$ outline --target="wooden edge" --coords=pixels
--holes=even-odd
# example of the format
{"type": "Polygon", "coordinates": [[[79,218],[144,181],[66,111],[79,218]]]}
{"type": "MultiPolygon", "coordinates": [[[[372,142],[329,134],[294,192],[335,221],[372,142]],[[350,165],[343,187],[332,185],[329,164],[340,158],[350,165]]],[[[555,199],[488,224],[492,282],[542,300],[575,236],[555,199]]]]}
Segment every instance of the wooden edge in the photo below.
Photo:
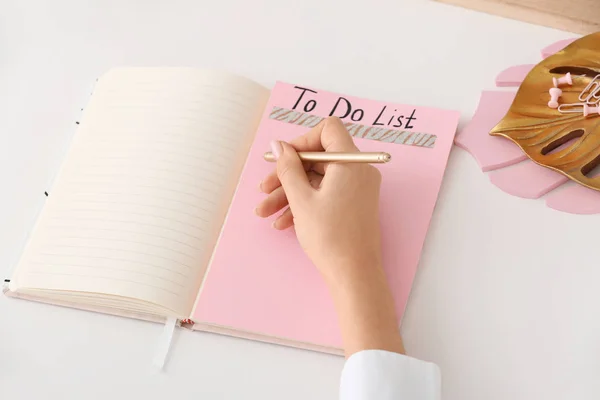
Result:
{"type": "Polygon", "coordinates": [[[543,12],[533,9],[517,5],[508,4],[497,0],[433,0],[438,2],[467,8],[486,13],[491,14],[557,29],[578,34],[589,34],[600,30],[600,23],[576,20],[558,15],[543,12]]]}

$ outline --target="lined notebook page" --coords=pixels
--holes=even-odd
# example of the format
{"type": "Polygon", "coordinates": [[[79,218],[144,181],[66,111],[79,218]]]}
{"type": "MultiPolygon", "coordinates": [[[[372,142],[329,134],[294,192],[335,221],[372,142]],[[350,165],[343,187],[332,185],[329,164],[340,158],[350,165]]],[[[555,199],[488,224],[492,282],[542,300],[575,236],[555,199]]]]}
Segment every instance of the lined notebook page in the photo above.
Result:
{"type": "Polygon", "coordinates": [[[187,316],[190,312],[241,172],[249,148],[269,94],[268,90],[248,80],[223,73],[177,68],[125,68],[113,70],[100,78],[73,140],[71,148],[23,255],[11,285],[15,289],[47,289],[99,293],[132,298],[156,304],[179,316],[187,316]]]}

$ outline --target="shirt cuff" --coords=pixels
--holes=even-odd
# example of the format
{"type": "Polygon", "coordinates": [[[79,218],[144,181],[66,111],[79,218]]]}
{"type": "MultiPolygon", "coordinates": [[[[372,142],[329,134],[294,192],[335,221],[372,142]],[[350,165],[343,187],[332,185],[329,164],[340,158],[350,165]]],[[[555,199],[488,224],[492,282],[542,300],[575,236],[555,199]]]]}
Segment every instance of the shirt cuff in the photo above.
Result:
{"type": "Polygon", "coordinates": [[[437,365],[400,354],[381,350],[365,350],[354,354],[347,360],[342,373],[340,388],[340,400],[369,400],[373,399],[382,400],[441,400],[441,375],[437,365]]]}

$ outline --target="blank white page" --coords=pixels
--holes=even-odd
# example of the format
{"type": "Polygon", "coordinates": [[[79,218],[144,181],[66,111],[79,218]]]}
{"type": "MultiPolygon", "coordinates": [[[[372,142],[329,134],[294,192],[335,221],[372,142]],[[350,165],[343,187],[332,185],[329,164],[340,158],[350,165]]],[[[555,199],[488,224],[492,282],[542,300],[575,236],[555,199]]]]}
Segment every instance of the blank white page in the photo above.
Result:
{"type": "Polygon", "coordinates": [[[183,68],[124,68],[110,71],[98,80],[67,156],[10,284],[13,290],[60,290],[121,296],[153,303],[177,316],[188,316],[222,225],[255,132],[269,95],[268,90],[248,80],[223,73],[183,68]]]}

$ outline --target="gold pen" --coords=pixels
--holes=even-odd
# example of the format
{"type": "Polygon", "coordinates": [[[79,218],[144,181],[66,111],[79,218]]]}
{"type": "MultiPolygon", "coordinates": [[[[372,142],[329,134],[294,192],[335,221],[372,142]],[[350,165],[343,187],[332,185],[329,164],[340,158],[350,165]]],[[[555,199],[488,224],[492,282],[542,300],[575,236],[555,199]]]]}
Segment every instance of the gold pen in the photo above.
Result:
{"type": "MultiPolygon", "coordinates": [[[[299,158],[303,161],[322,163],[388,163],[391,159],[391,155],[384,152],[355,152],[351,153],[341,152],[298,152],[299,158]]],[[[275,162],[276,160],[271,151],[264,154],[264,159],[269,162],[275,162]]]]}

